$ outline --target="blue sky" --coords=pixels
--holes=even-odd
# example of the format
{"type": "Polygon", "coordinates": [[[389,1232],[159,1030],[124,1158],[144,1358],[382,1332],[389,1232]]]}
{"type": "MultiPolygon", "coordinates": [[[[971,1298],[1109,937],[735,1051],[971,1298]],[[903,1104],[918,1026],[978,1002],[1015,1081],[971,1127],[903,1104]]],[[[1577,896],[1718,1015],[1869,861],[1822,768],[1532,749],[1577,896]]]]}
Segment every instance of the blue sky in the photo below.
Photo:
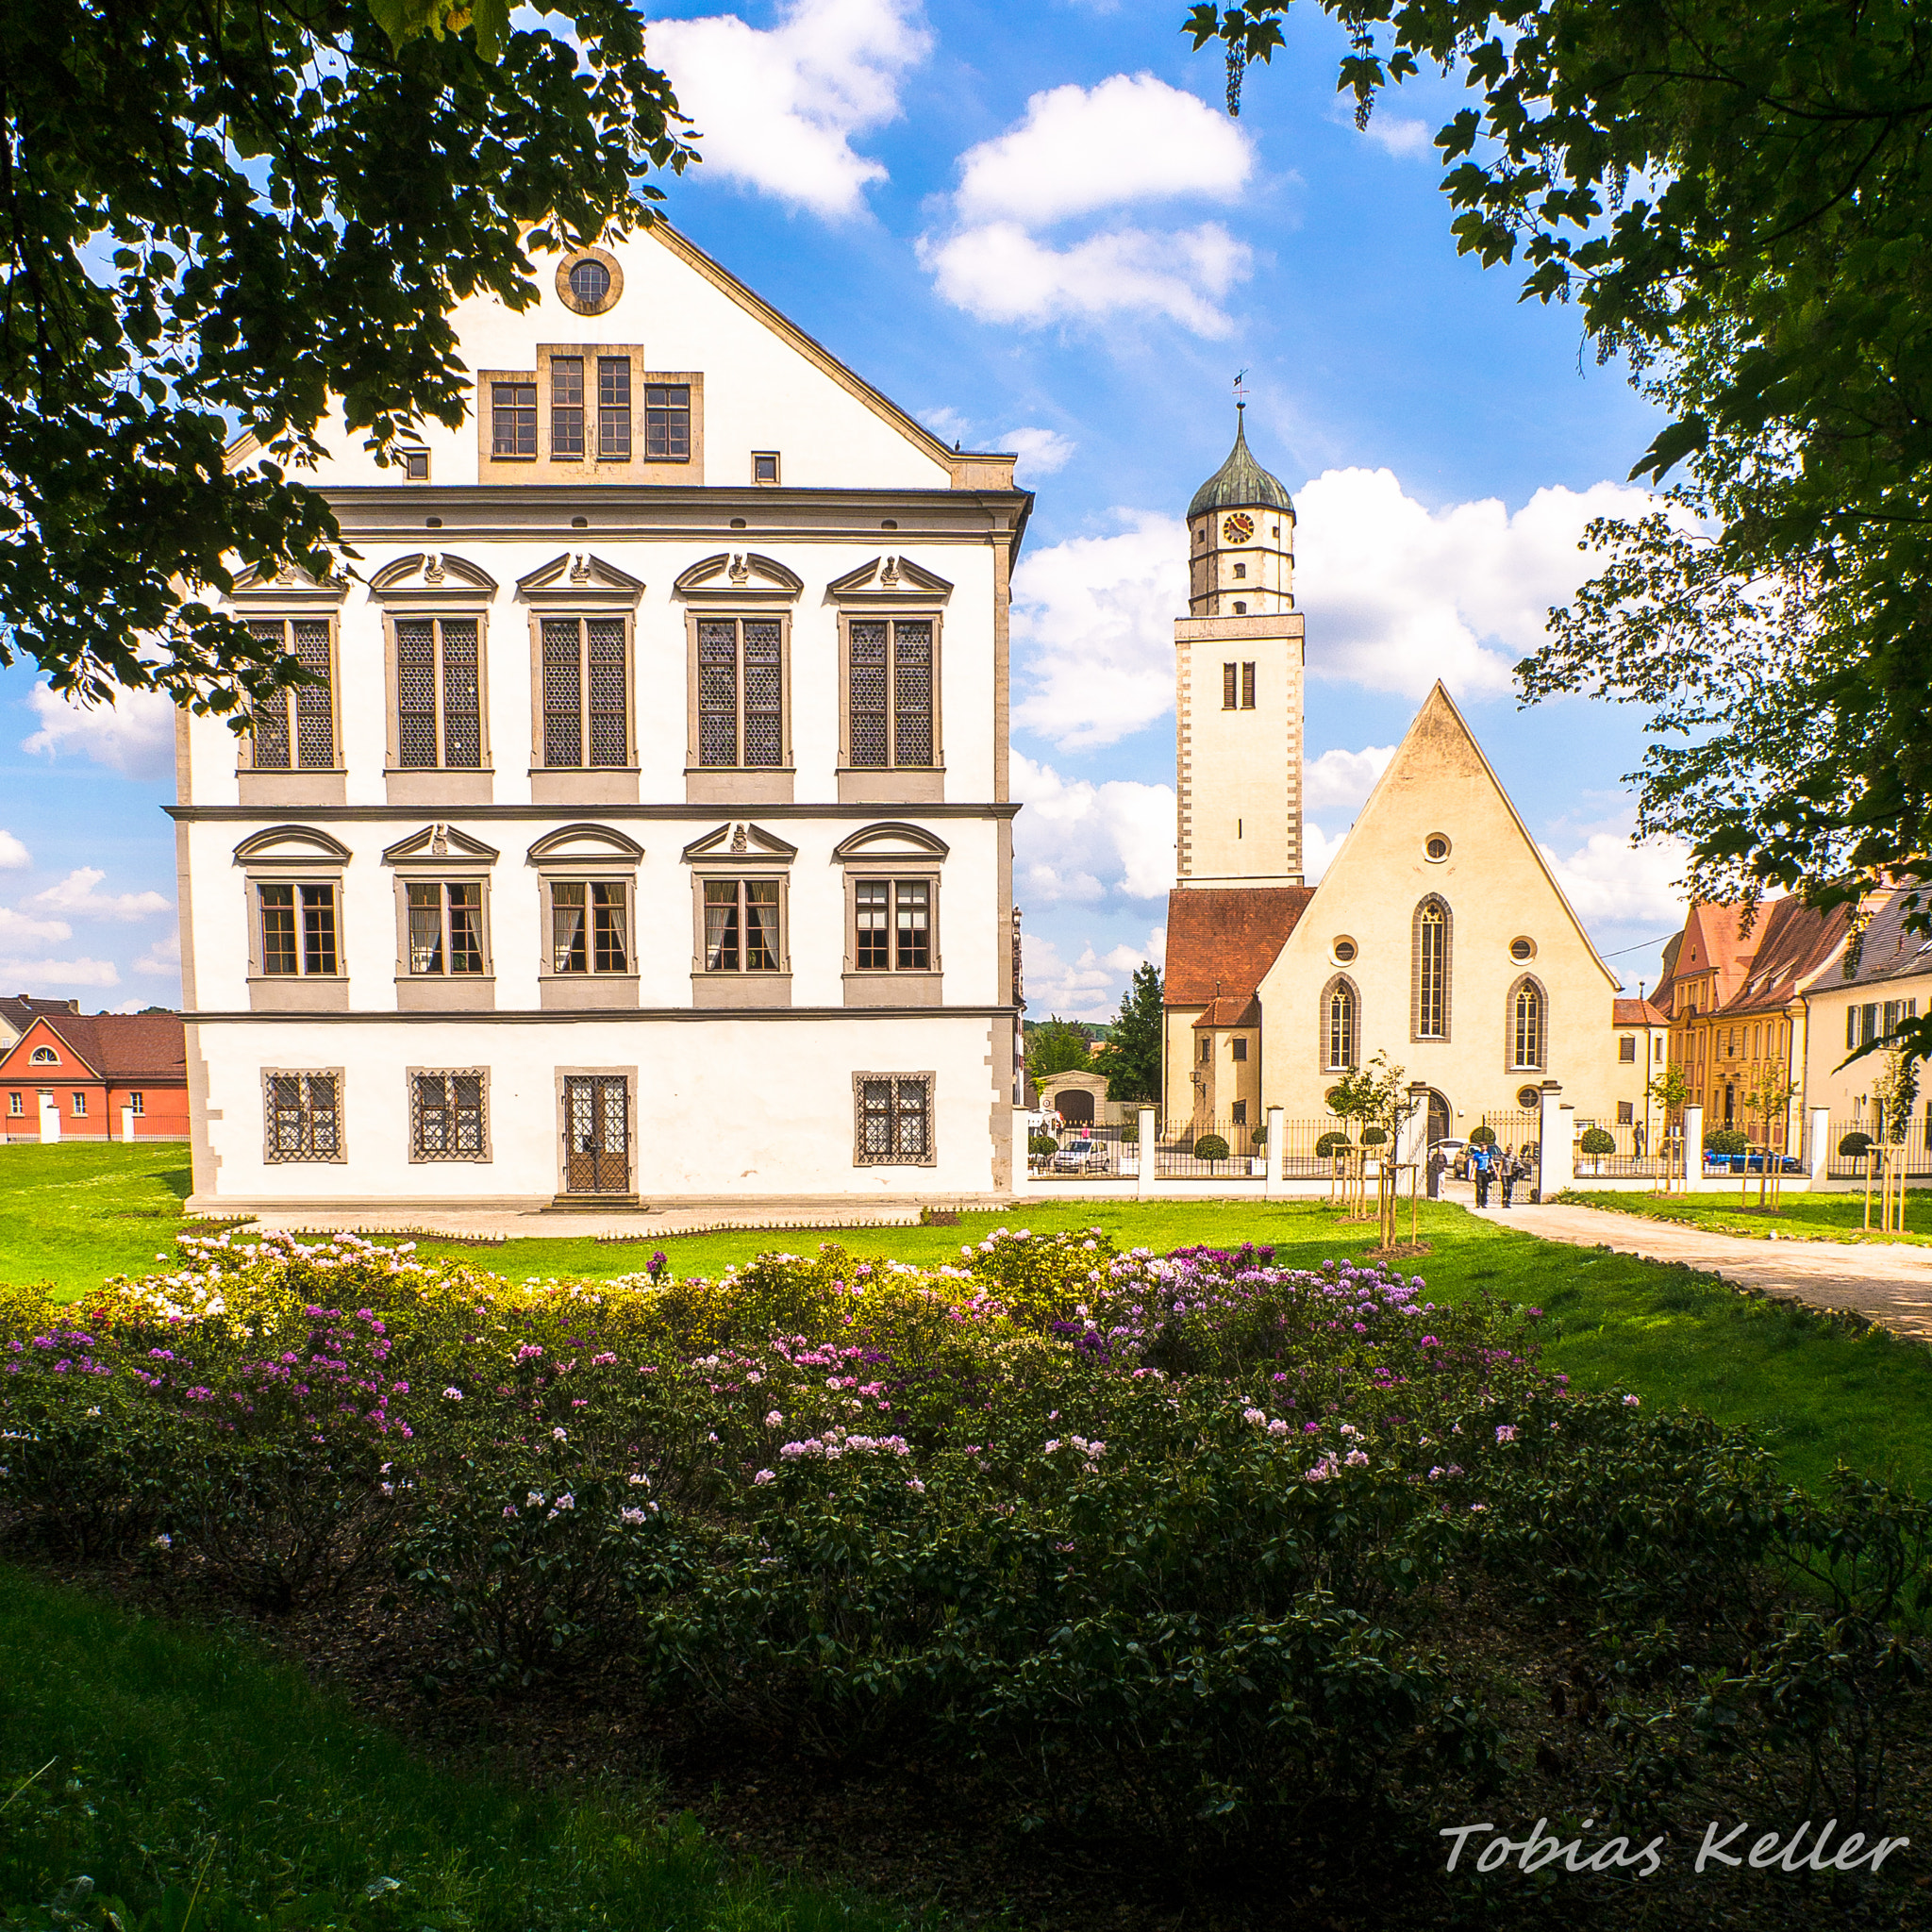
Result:
{"type": "MultiPolygon", "coordinates": [[[[1107,1017],[1138,958],[1157,957],[1172,863],[1171,624],[1185,601],[1181,509],[1232,440],[1231,379],[1246,369],[1250,443],[1297,497],[1298,602],[1307,617],[1310,854],[1331,851],[1433,676],[1445,678],[1597,941],[1634,989],[1676,920],[1674,855],[1629,849],[1630,801],[1619,780],[1643,755],[1640,717],[1575,702],[1519,711],[1507,673],[1588,567],[1574,546],[1586,518],[1641,505],[1623,479],[1656,426],[1616,367],[1597,369],[1573,312],[1518,304],[1516,276],[1456,256],[1429,136],[1464,99],[1459,84],[1432,77],[1385,98],[1364,135],[1333,88],[1341,36],[1312,8],[1290,14],[1286,53],[1250,73],[1238,123],[1222,112],[1223,68],[1176,31],[1183,7],[1054,0],[1021,8],[943,0],[796,0],[790,6],[659,7],[650,42],[703,131],[706,164],[666,184],[674,221],[914,415],[972,447],[1017,447],[1038,501],[1016,591],[1016,790],[1031,1009],[1107,1017]]],[[[89,1008],[175,1000],[168,719],[140,705],[88,719],[54,704],[20,667],[0,675],[0,990],[80,995],[89,1008]]]]}

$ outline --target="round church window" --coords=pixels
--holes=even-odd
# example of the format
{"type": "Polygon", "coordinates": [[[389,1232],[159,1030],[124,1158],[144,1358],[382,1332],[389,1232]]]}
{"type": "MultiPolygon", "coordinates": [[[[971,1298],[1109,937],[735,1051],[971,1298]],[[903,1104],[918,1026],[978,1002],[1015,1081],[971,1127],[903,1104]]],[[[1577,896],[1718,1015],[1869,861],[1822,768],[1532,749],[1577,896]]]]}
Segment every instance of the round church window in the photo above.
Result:
{"type": "Polygon", "coordinates": [[[623,293],[623,274],[615,258],[600,248],[582,252],[560,264],[557,275],[557,291],[567,307],[580,315],[600,314],[612,308],[623,293]]]}
{"type": "Polygon", "coordinates": [[[1333,942],[1332,957],[1338,962],[1345,965],[1354,961],[1357,954],[1357,943],[1350,938],[1338,936],[1333,942]]]}
{"type": "Polygon", "coordinates": [[[1519,963],[1527,963],[1535,958],[1537,949],[1533,941],[1526,937],[1519,936],[1510,942],[1509,951],[1511,958],[1519,963]]]}
{"type": "Polygon", "coordinates": [[[1541,1096],[1539,1089],[1526,1086],[1518,1091],[1517,1101],[1519,1108],[1524,1111],[1537,1110],[1541,1106],[1541,1096]]]}
{"type": "Polygon", "coordinates": [[[1431,862],[1442,862],[1449,855],[1452,846],[1446,836],[1439,833],[1429,836],[1425,841],[1425,856],[1431,862]]]}

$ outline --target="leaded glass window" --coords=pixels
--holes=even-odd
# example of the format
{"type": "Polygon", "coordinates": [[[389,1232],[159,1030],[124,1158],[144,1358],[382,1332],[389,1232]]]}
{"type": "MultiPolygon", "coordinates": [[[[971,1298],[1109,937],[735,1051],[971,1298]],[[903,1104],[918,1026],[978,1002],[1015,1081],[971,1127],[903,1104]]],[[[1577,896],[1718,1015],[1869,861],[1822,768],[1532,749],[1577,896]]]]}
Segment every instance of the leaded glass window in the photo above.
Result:
{"type": "Polygon", "coordinates": [[[863,1074],[855,1081],[857,1108],[855,1164],[926,1164],[932,1159],[932,1082],[930,1074],[863,1074]]]}
{"type": "Polygon", "coordinates": [[[1512,1068],[1536,1071],[1543,1066],[1544,1005],[1542,993],[1534,982],[1524,981],[1518,985],[1511,1001],[1510,1027],[1512,1068]]]}
{"type": "Polygon", "coordinates": [[[1415,1039],[1447,1039],[1449,945],[1448,909],[1439,900],[1425,901],[1416,914],[1415,940],[1415,1039]]]}
{"type": "Polygon", "coordinates": [[[848,679],[847,708],[850,765],[854,768],[930,768],[936,763],[934,719],[935,675],[935,624],[930,618],[853,620],[848,626],[848,679]]]}
{"type": "Polygon", "coordinates": [[[1357,1008],[1356,991],[1345,981],[1330,987],[1325,1005],[1325,1064],[1328,1069],[1338,1071],[1351,1069],[1357,1064],[1357,1008]]]}
{"type": "Polygon", "coordinates": [[[411,1154],[418,1160],[449,1159],[487,1160],[486,1076],[479,1070],[419,1073],[411,1076],[411,1154]]]}
{"type": "Polygon", "coordinates": [[[265,1075],[266,1158],[271,1163],[342,1159],[340,1075],[332,1073],[270,1073],[265,1075]]]}
{"type": "Polygon", "coordinates": [[[551,768],[624,767],[629,763],[628,714],[629,710],[626,625],[622,618],[543,619],[541,628],[544,765],[551,768]]]}
{"type": "Polygon", "coordinates": [[[778,619],[706,618],[698,622],[699,763],[706,767],[778,768],[784,764],[783,630],[778,619]]]}
{"type": "Polygon", "coordinates": [[[481,763],[480,719],[479,628],[477,619],[398,618],[394,624],[397,673],[397,761],[400,768],[478,769],[481,763]]]}
{"type": "Polygon", "coordinates": [[[247,625],[255,639],[279,643],[293,656],[305,681],[271,694],[254,708],[251,723],[255,770],[334,769],[336,765],[333,714],[333,674],[331,626],[327,620],[261,620],[247,625]]]}

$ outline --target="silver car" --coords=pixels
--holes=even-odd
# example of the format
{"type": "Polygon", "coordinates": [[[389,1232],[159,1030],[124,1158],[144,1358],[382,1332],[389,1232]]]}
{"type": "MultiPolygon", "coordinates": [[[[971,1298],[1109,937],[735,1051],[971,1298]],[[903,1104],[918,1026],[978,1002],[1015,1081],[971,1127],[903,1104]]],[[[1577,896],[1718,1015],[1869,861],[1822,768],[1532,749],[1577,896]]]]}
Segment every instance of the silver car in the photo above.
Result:
{"type": "Polygon", "coordinates": [[[1067,1139],[1050,1159],[1049,1168],[1052,1173],[1104,1174],[1111,1171],[1110,1149],[1106,1141],[1082,1136],[1067,1139]]]}

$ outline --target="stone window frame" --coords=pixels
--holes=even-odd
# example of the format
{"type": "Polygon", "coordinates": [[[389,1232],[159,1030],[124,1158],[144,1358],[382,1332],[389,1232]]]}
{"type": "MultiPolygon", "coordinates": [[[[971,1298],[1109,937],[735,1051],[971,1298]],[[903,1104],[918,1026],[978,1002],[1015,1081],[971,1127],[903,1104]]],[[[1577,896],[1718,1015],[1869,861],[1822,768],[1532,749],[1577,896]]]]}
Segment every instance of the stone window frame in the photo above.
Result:
{"type": "Polygon", "coordinates": [[[686,845],[681,856],[691,879],[692,946],[691,963],[691,1005],[696,1008],[728,1008],[791,1007],[794,969],[791,957],[791,874],[798,849],[746,821],[729,822],[686,845]],[[776,971],[707,970],[706,881],[724,879],[778,883],[779,967],[776,971]]]}
{"type": "MultiPolygon", "coordinates": [[[[494,1009],[495,970],[493,937],[492,871],[497,854],[468,840],[458,845],[444,838],[441,842],[455,847],[444,854],[415,851],[398,855],[393,848],[383,857],[393,872],[396,943],[393,977],[398,1010],[483,1011],[494,1009]],[[409,887],[425,884],[479,886],[478,922],[483,969],[477,974],[416,974],[411,965],[409,887]]],[[[447,944],[447,899],[442,906],[447,944]]]]}
{"type": "Polygon", "coordinates": [[[1618,1056],[1620,1064],[1639,1064],[1637,1050],[1637,1035],[1620,1033],[1618,1042],[1618,1056]]]}
{"type": "Polygon", "coordinates": [[[707,607],[686,608],[688,741],[685,773],[688,804],[788,804],[793,799],[796,766],[793,735],[793,613],[791,608],[707,607]],[[741,762],[744,746],[744,670],[742,630],[739,630],[737,675],[740,762],[727,766],[702,763],[700,695],[700,626],[707,623],[730,622],[737,625],[758,621],[775,622],[779,627],[780,759],[774,766],[751,766],[741,762]]]}
{"type": "Polygon", "coordinates": [[[536,343],[531,367],[525,369],[480,369],[475,373],[478,481],[627,483],[702,487],[705,480],[704,372],[650,370],[642,343],[586,341],[536,343]],[[585,456],[560,458],[552,455],[553,361],[558,356],[585,360],[585,456]],[[629,363],[631,453],[623,458],[597,456],[597,362],[619,358],[629,363]],[[691,394],[690,455],[684,458],[646,457],[644,417],[647,388],[686,387],[691,394]],[[492,447],[492,384],[516,383],[534,386],[536,392],[536,453],[529,456],[496,456],[492,447]]]}
{"type": "Polygon", "coordinates": [[[636,1008],[639,1003],[639,875],[645,849],[615,828],[582,822],[558,828],[531,844],[526,859],[536,872],[539,899],[539,1003],[545,1009],[573,1010],[636,1008]],[[552,892],[556,884],[625,884],[627,891],[627,972],[597,971],[592,961],[582,974],[556,972],[552,892]],[[591,850],[565,850],[566,842],[594,841],[591,850]]]}
{"type": "Polygon", "coordinates": [[[1546,987],[1537,975],[1525,972],[1510,982],[1504,1005],[1505,1039],[1505,1071],[1511,1074],[1529,1072],[1547,1073],[1550,1055],[1550,1001],[1546,987]],[[1533,1061],[1518,1058],[1518,1001],[1525,991],[1533,992],[1538,1000],[1537,1024],[1539,1056],[1533,1061]]]}
{"type": "Polygon", "coordinates": [[[353,854],[333,836],[313,826],[281,825],[252,834],[236,848],[235,862],[242,874],[247,942],[246,978],[252,1010],[295,1012],[348,1010],[350,974],[344,874],[353,854]],[[299,963],[294,974],[267,974],[260,887],[266,885],[330,886],[335,895],[336,971],[332,974],[311,974],[299,963]]]}
{"type": "MultiPolygon", "coordinates": [[[[846,1006],[936,1006],[943,1004],[942,868],[950,850],[944,841],[924,827],[901,822],[885,822],[861,827],[834,848],[833,860],[842,867],[842,980],[846,1006]],[[929,967],[902,969],[895,962],[886,967],[860,968],[857,962],[857,888],[860,882],[903,881],[926,884],[929,967]]],[[[896,914],[896,891],[891,905],[896,914]]]]}
{"type": "Polygon", "coordinates": [[[937,1112],[936,1072],[930,1069],[923,1071],[864,1071],[852,1074],[854,1116],[853,1166],[858,1167],[930,1167],[937,1164],[937,1112]],[[924,1147],[922,1155],[908,1158],[895,1150],[886,1155],[870,1154],[865,1147],[865,1087],[883,1081],[892,1083],[891,1119],[898,1118],[898,1091],[901,1083],[921,1083],[924,1089],[924,1147]]]}
{"type": "Polygon", "coordinates": [[[1337,974],[1330,976],[1322,989],[1317,1013],[1319,1070],[1324,1074],[1354,1072],[1360,1064],[1362,1007],[1359,988],[1348,974],[1337,974]],[[1350,1041],[1351,1058],[1343,1064],[1333,1058],[1333,1022],[1331,1003],[1338,992],[1345,992],[1351,1001],[1350,1041]]]}
{"type": "Polygon", "coordinates": [[[493,774],[489,691],[490,605],[487,593],[474,592],[466,600],[428,605],[410,599],[382,609],[385,694],[385,776],[391,804],[486,804],[491,802],[493,774]],[[401,762],[400,724],[400,649],[396,634],[397,624],[426,621],[433,623],[438,760],[431,765],[406,765],[401,762]],[[476,625],[476,652],[478,764],[452,766],[443,761],[445,744],[442,624],[451,621],[476,625]]]}
{"type": "Polygon", "coordinates": [[[346,1130],[345,1069],[341,1067],[274,1067],[260,1068],[264,1138],[264,1164],[343,1164],[347,1163],[346,1130]],[[335,1082],[335,1145],[333,1153],[288,1152],[278,1149],[275,1130],[275,1109],[270,1083],[275,1079],[293,1077],[304,1082],[303,1111],[308,1113],[307,1081],[325,1077],[335,1082]]]}
{"type": "Polygon", "coordinates": [[[1410,1010],[1411,1043],[1448,1043],[1453,1038],[1452,998],[1454,946],[1454,914],[1445,898],[1438,892],[1426,893],[1417,904],[1412,918],[1412,948],[1410,1010]],[[1440,1032],[1423,1032],[1423,933],[1425,915],[1433,907],[1441,912],[1442,942],[1441,1004],[1441,1024],[1440,1032]]]}
{"type": "MultiPolygon", "coordinates": [[[[943,725],[944,609],[939,601],[922,602],[910,597],[889,606],[840,609],[838,637],[839,762],[837,772],[841,802],[937,803],[943,800],[945,773],[943,725]],[[896,752],[896,678],[892,681],[888,701],[889,762],[878,766],[856,766],[851,760],[851,631],[854,622],[929,623],[931,626],[931,763],[901,766],[890,756],[896,752]]],[[[892,663],[896,630],[889,630],[889,666],[892,663]]]]}
{"type": "Polygon", "coordinates": [[[409,1141],[408,1159],[411,1164],[458,1161],[491,1165],[494,1160],[491,1134],[490,1067],[449,1068],[408,1066],[405,1071],[409,1141]],[[447,1081],[458,1077],[473,1077],[480,1082],[479,1106],[481,1152],[443,1151],[425,1151],[422,1143],[419,1079],[440,1077],[447,1081]]]}
{"type": "MultiPolygon", "coordinates": [[[[256,766],[252,733],[242,731],[236,741],[238,798],[241,804],[295,808],[346,803],[342,708],[342,646],[341,608],[348,588],[346,580],[320,582],[291,571],[287,580],[258,581],[244,576],[228,598],[226,613],[244,625],[277,622],[284,625],[284,647],[293,649],[292,632],[286,627],[296,621],[326,623],[329,673],[328,692],[333,761],[330,765],[256,766]]],[[[293,687],[278,696],[292,711],[293,687]]],[[[297,756],[293,743],[295,724],[291,717],[291,760],[297,756]]]]}

